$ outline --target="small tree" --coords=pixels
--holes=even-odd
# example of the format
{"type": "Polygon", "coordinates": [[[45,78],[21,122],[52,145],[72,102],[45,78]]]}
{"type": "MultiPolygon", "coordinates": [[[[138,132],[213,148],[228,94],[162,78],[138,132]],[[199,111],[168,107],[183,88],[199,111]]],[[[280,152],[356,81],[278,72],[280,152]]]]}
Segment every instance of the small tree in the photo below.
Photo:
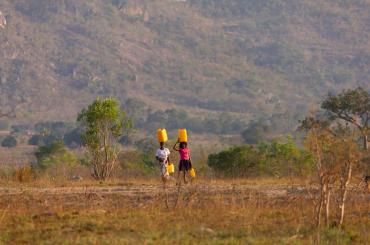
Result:
{"type": "Polygon", "coordinates": [[[127,119],[125,112],[120,110],[120,106],[118,100],[111,98],[106,99],[96,99],[87,109],[83,109],[79,115],[77,121],[82,125],[82,131],[81,138],[83,143],[86,147],[91,158],[90,161],[93,167],[93,175],[96,180],[104,180],[111,175],[117,164],[117,160],[119,152],[118,138],[123,134],[123,130],[131,128],[132,125],[131,120],[127,119]]]}
{"type": "Polygon", "coordinates": [[[5,137],[3,141],[1,142],[1,146],[11,148],[17,146],[17,142],[18,143],[15,137],[10,135],[6,137],[5,137]]]}
{"type": "Polygon", "coordinates": [[[368,139],[370,122],[370,93],[361,88],[358,88],[354,90],[345,90],[341,93],[337,95],[329,95],[323,102],[321,106],[324,109],[331,115],[332,119],[341,119],[357,127],[361,133],[363,140],[364,148],[367,149],[369,148],[369,143],[368,139]]]}
{"type": "Polygon", "coordinates": [[[325,123],[319,121],[309,120],[306,119],[303,123],[307,131],[306,146],[311,153],[315,165],[319,187],[319,193],[317,197],[314,201],[315,205],[316,222],[316,226],[320,228],[322,214],[325,214],[326,225],[329,225],[329,221],[331,216],[331,201],[332,193],[336,190],[331,187],[338,182],[339,186],[337,195],[338,199],[338,206],[334,208],[334,212],[338,214],[335,224],[343,225],[345,212],[345,205],[347,198],[353,169],[361,160],[361,152],[357,145],[356,136],[350,129],[341,127],[331,128],[327,127],[325,123]]]}

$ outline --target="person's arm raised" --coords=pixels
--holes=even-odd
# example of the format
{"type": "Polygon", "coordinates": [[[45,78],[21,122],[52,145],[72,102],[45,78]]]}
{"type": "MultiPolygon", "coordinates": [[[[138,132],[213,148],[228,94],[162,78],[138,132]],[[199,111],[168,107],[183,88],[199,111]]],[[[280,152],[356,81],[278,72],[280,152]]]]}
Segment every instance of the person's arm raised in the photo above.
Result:
{"type": "Polygon", "coordinates": [[[174,143],[173,150],[178,151],[179,151],[179,148],[176,148],[176,147],[179,142],[179,138],[175,144],[174,143]]]}

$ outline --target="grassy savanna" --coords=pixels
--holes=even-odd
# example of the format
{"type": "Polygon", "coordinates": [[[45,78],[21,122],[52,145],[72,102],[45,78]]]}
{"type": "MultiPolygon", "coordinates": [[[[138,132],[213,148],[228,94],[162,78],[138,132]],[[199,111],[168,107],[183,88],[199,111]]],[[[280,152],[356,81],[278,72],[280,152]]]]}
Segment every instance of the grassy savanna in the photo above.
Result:
{"type": "Polygon", "coordinates": [[[287,185],[288,181],[280,181],[280,184],[271,184],[271,180],[261,180],[260,185],[244,183],[236,180],[208,181],[181,188],[178,205],[174,207],[178,189],[173,185],[168,189],[169,207],[165,207],[165,195],[159,182],[154,181],[150,184],[139,184],[139,181],[122,183],[112,182],[97,186],[87,182],[79,187],[49,188],[32,188],[28,187],[1,189],[0,214],[0,242],[7,244],[158,244],[315,244],[319,238],[322,244],[366,244],[369,240],[368,230],[370,225],[368,192],[352,191],[348,201],[348,210],[344,230],[329,226],[316,231],[313,220],[314,215],[310,196],[305,185],[287,185]]]}
{"type": "MultiPolygon", "coordinates": [[[[199,150],[198,156],[191,160],[199,171],[199,176],[185,185],[185,180],[169,181],[165,173],[159,174],[159,164],[151,160],[156,144],[145,141],[140,144],[143,148],[123,150],[126,146],[118,145],[118,139],[129,127],[123,127],[125,121],[118,102],[113,99],[97,100],[83,111],[82,143],[87,149],[84,159],[71,149],[67,149],[61,140],[55,141],[49,145],[40,145],[35,153],[37,161],[30,166],[3,172],[0,179],[0,241],[5,244],[365,244],[369,243],[370,205],[367,170],[369,162],[368,144],[358,143],[367,138],[369,102],[369,94],[360,88],[330,97],[335,106],[326,109],[333,114],[327,118],[312,114],[301,122],[300,130],[304,134],[302,147],[289,135],[287,139],[228,147],[217,153],[207,154],[199,150]],[[366,115],[364,125],[360,130],[343,123],[339,113],[335,118],[335,112],[344,110],[351,116],[349,122],[355,124],[366,115]]],[[[171,161],[177,163],[178,159],[171,154],[171,161]]]]}

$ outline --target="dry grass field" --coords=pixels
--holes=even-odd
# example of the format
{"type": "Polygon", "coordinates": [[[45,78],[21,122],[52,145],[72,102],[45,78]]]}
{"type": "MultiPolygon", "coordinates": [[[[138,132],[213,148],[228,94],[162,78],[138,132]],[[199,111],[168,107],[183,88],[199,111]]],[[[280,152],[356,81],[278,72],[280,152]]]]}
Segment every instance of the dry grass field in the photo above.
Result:
{"type": "Polygon", "coordinates": [[[286,181],[261,180],[239,181],[224,180],[220,181],[204,181],[179,188],[172,184],[167,188],[167,193],[169,208],[165,206],[166,195],[160,183],[155,180],[144,181],[135,180],[124,183],[114,182],[99,184],[84,182],[56,187],[42,187],[41,183],[18,186],[13,183],[4,184],[0,191],[0,243],[5,244],[318,244],[357,244],[368,244],[370,240],[369,234],[370,222],[370,196],[366,190],[353,190],[347,203],[347,214],[344,230],[328,227],[323,229],[318,233],[314,227],[313,208],[310,196],[304,184],[289,185],[286,181]]]}

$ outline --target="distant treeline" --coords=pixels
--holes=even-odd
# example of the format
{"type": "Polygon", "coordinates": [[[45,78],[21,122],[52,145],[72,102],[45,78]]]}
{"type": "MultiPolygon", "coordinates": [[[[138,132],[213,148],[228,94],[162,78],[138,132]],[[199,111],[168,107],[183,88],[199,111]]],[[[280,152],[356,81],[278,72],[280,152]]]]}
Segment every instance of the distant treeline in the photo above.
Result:
{"type": "MultiPolygon", "coordinates": [[[[154,110],[140,100],[130,98],[123,103],[122,108],[133,121],[135,130],[137,130],[148,133],[152,133],[158,128],[166,127],[169,131],[181,128],[186,128],[192,132],[199,134],[214,134],[221,135],[232,134],[237,135],[241,134],[247,144],[256,144],[261,141],[269,140],[281,135],[292,132],[297,125],[300,118],[300,114],[284,113],[274,114],[271,116],[257,119],[250,122],[231,113],[208,114],[200,116],[189,113],[183,110],[173,109],[154,110]]],[[[10,126],[6,121],[0,121],[0,129],[10,129],[13,136],[17,137],[17,134],[28,131],[32,133],[28,143],[32,145],[44,146],[49,145],[56,141],[63,141],[65,145],[71,148],[77,147],[81,145],[80,133],[81,131],[78,124],[74,122],[39,122],[34,125],[20,124],[10,126]]],[[[133,144],[133,141],[127,134],[121,138],[121,143],[126,144],[133,144]]]]}
{"type": "Polygon", "coordinates": [[[135,127],[150,132],[161,127],[165,127],[170,130],[184,127],[196,133],[227,134],[242,134],[247,143],[255,144],[259,141],[269,139],[271,134],[285,134],[290,132],[296,128],[298,123],[305,111],[302,111],[302,114],[289,112],[273,114],[272,116],[261,117],[249,122],[230,113],[223,113],[199,116],[191,114],[183,110],[172,109],[162,110],[152,110],[144,103],[136,99],[128,99],[124,105],[129,115],[133,118],[135,127]]]}
{"type": "Polygon", "coordinates": [[[130,98],[125,102],[124,106],[129,115],[134,121],[134,127],[150,132],[158,128],[166,127],[166,129],[171,130],[179,128],[186,128],[196,133],[232,134],[239,133],[246,128],[247,124],[245,121],[228,113],[221,113],[217,115],[208,115],[198,116],[194,114],[193,115],[183,110],[174,109],[158,110],[153,110],[145,103],[139,100],[130,98]]]}

